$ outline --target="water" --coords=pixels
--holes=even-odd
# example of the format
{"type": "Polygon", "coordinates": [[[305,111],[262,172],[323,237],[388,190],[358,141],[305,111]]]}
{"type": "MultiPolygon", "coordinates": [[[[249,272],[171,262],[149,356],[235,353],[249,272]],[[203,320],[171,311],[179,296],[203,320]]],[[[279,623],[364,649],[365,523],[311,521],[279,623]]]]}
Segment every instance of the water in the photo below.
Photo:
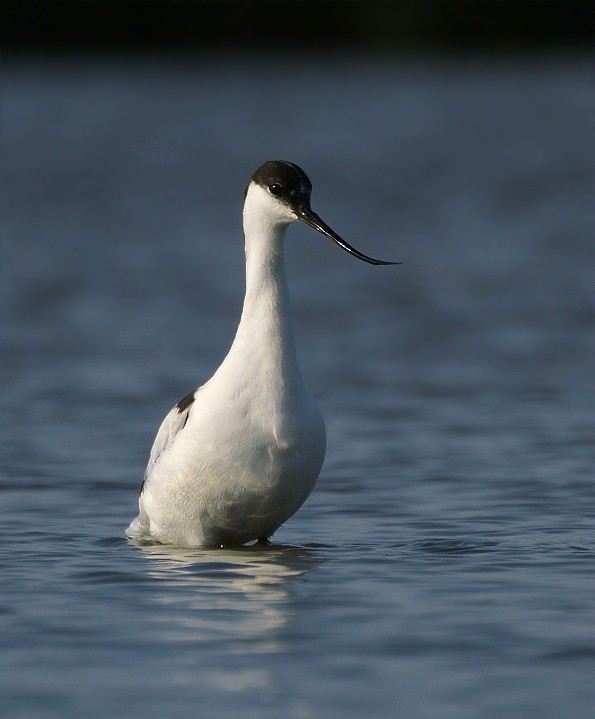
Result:
{"type": "Polygon", "coordinates": [[[553,718],[589,716],[593,700],[593,316],[592,92],[589,60],[547,58],[506,63],[306,62],[300,59],[99,64],[8,63],[3,74],[2,446],[0,524],[2,708],[10,719],[142,716],[288,717],[553,718]],[[240,215],[243,185],[255,167],[271,158],[289,158],[303,166],[314,181],[313,209],[365,253],[405,263],[397,268],[375,268],[357,262],[309,229],[292,227],[288,239],[289,274],[302,370],[326,417],[329,449],[319,484],[304,508],[276,533],[273,547],[214,551],[132,546],[125,539],[154,431],[170,406],[212,373],[232,341],[244,291],[240,215]]]}

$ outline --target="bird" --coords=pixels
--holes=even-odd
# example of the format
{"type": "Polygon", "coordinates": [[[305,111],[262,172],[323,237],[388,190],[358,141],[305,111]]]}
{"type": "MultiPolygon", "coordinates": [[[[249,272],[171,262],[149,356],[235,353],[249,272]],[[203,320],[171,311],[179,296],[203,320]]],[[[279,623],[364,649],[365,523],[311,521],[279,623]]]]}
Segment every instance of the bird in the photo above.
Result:
{"type": "Polygon", "coordinates": [[[246,289],[239,326],[229,352],[210,380],[181,399],[164,418],[152,446],[139,497],[139,513],[125,532],[132,541],[187,547],[232,547],[254,542],[266,546],[274,532],[302,506],[318,479],[326,451],[326,432],[321,412],[301,376],[297,360],[284,263],[284,241],[288,226],[295,222],[305,223],[357,258],[373,265],[401,264],[370,258],[347,243],[310,208],[312,184],[300,166],[285,160],[266,161],[252,175],[245,190],[243,216],[246,263],[246,289]]]}

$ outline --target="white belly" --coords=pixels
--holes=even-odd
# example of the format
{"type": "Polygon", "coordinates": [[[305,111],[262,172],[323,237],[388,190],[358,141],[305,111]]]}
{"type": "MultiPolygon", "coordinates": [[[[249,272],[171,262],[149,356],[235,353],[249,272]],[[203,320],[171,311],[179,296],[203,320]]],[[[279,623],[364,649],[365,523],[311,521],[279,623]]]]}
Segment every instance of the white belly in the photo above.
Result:
{"type": "Polygon", "coordinates": [[[170,451],[157,462],[148,478],[140,500],[141,513],[139,517],[145,536],[163,543],[181,546],[213,546],[239,544],[269,536],[298,509],[310,493],[318,477],[325,453],[325,436],[323,420],[314,402],[308,395],[293,410],[277,413],[281,420],[247,409],[242,412],[241,403],[207,412],[207,397],[201,396],[196,411],[190,414],[188,424],[180,433],[170,451]]]}

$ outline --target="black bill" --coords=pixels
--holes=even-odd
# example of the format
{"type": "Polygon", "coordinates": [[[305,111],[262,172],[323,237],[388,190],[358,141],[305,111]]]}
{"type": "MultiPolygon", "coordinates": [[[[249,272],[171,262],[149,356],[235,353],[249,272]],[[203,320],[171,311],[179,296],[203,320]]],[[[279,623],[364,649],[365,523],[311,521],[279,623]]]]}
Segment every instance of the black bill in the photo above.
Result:
{"type": "Polygon", "coordinates": [[[394,265],[402,263],[379,260],[372,258],[360,252],[345,241],[338,235],[315,213],[308,207],[304,208],[300,208],[297,212],[298,219],[327,237],[333,241],[347,252],[352,255],[361,260],[374,265],[394,265]]]}

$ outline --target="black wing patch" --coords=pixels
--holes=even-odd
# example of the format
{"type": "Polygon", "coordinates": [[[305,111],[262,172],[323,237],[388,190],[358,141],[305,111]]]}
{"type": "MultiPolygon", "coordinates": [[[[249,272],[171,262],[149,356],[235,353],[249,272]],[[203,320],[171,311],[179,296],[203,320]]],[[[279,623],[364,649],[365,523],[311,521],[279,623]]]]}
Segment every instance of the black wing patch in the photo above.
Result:
{"type": "MultiPolygon", "coordinates": [[[[179,414],[180,414],[190,407],[193,403],[195,399],[195,390],[187,395],[176,404],[176,408],[179,414]]],[[[182,428],[184,428],[188,418],[188,414],[182,428]]]]}

